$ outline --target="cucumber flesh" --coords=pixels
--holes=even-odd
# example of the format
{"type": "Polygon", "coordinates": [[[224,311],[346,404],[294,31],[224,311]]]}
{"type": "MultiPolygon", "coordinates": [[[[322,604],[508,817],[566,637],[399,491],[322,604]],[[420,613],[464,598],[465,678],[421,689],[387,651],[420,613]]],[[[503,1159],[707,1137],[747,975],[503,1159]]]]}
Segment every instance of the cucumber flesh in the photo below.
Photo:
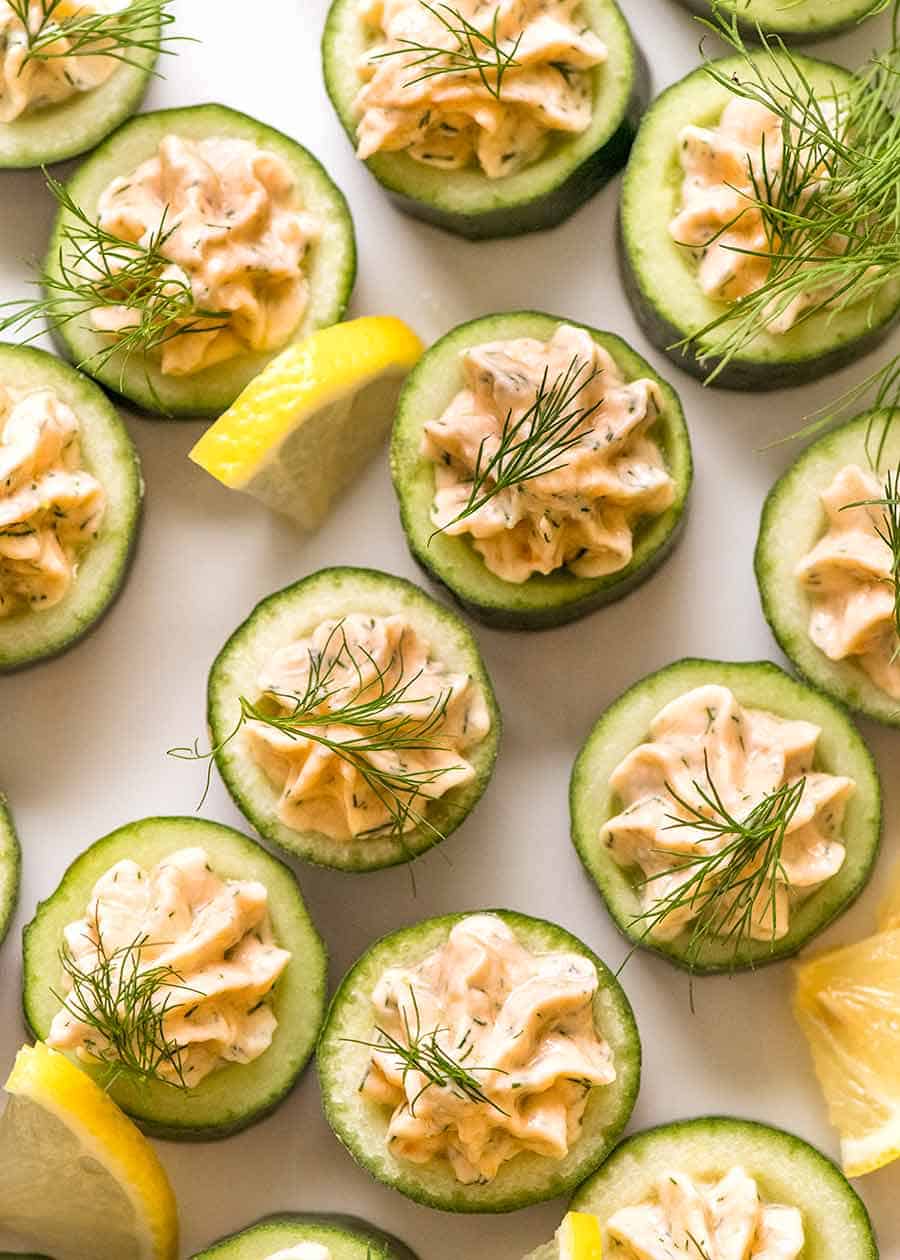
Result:
{"type": "Polygon", "coordinates": [[[303,1243],[316,1243],[329,1249],[331,1260],[418,1260],[413,1252],[397,1239],[360,1220],[350,1217],[288,1213],[271,1216],[237,1233],[224,1238],[191,1258],[195,1260],[268,1260],[272,1255],[303,1243]]]}
{"type": "Polygon", "coordinates": [[[557,1161],[524,1152],[502,1166],[491,1184],[462,1185],[444,1160],[420,1166],[392,1157],[386,1146],[389,1110],[363,1098],[358,1090],[368,1065],[370,1050],[352,1042],[373,1040],[371,993],[388,966],[413,966],[444,943],[454,925],[466,916],[458,914],[431,919],[383,938],[368,950],[346,975],[333,998],[317,1051],[317,1065],[326,1119],[354,1159],[380,1182],[425,1205],[451,1212],[494,1213],[515,1210],[568,1192],[605,1159],[632,1112],[639,1085],[641,1055],[640,1042],[631,1007],[615,976],[583,942],[555,924],[505,910],[486,910],[502,918],[526,947],[537,953],[561,950],[580,953],[593,961],[601,980],[594,1006],[596,1027],[612,1049],[617,1078],[612,1085],[592,1091],[581,1135],[564,1160],[557,1161]]]}
{"type": "Polygon", "coordinates": [[[6,937],[17,904],[21,872],[21,852],[11,815],[0,793],[0,945],[6,937]]]}
{"type": "MultiPolygon", "coordinates": [[[[0,124],[0,169],[33,168],[73,158],[93,148],[138,109],[147,90],[158,59],[158,52],[150,47],[129,49],[129,64],[119,64],[107,80],[89,92],[80,93],[59,104],[27,114],[12,122],[0,124]]],[[[147,28],[148,40],[153,43],[153,33],[147,28]]]]}
{"type": "Polygon", "coordinates": [[[325,949],[311,921],[292,872],[253,841],[230,828],[194,818],[151,818],[128,824],[95,843],[69,867],[56,891],[39,905],[35,918],[24,928],[23,1003],[27,1023],[36,1039],[45,1040],[60,1004],[51,991],[60,984],[59,950],[65,926],[83,915],[96,880],[118,861],[129,858],[148,868],[179,849],[194,846],[206,848],[214,872],[224,879],[258,879],[268,890],[270,916],[276,943],[291,952],[292,957],[273,992],[273,1008],[278,1024],[271,1046],[250,1064],[228,1064],[211,1073],[197,1087],[185,1092],[161,1083],[133,1081],[120,1077],[109,1089],[110,1096],[149,1135],[176,1140],[208,1140],[228,1136],[265,1117],[285,1098],[311,1056],[324,1012],[327,968],[325,949]]]}
{"type": "Polygon", "coordinates": [[[601,827],[622,808],[609,785],[612,771],[630,751],[647,739],[651,721],[667,703],[697,687],[711,683],[728,687],[743,706],[765,710],[783,717],[811,721],[821,728],[815,768],[853,778],[858,786],[847,804],[842,835],[847,852],[842,870],[792,910],[790,931],[778,941],[745,941],[738,948],[723,939],[707,939],[692,970],[699,974],[756,967],[794,954],[850,905],[868,881],[878,851],[881,829],[881,789],[872,756],[849,717],[837,705],[768,662],[723,662],[689,659],[675,663],[643,679],[620,697],[599,719],[575,762],[570,789],[572,838],[583,864],[598,888],[617,927],[635,945],[652,950],[680,967],[690,967],[690,928],[672,941],[659,941],[633,922],[641,910],[637,874],[618,865],[600,841],[601,827]]]}
{"type": "Polygon", "coordinates": [[[219,772],[239,809],[262,836],[288,852],[318,864],[349,871],[374,870],[411,860],[454,831],[474,808],[491,777],[501,734],[501,720],[494,693],[475,640],[461,620],[408,581],[373,570],[344,567],[323,570],[263,600],[229,639],[212,665],[208,686],[208,719],[219,772]],[[240,738],[225,743],[239,716],[239,697],[257,698],[259,675],[278,648],[309,635],[320,624],[358,611],[379,616],[402,614],[430,644],[434,657],[446,664],[450,671],[470,674],[484,695],[491,717],[491,730],[482,742],[466,752],[476,777],[427,805],[426,823],[404,834],[402,841],[387,836],[337,840],[318,832],[298,832],[278,820],[277,808],[281,793],[243,748],[240,738]]]}
{"type": "MultiPolygon", "coordinates": [[[[678,158],[680,133],[685,125],[716,126],[730,94],[701,67],[661,94],[644,116],[623,182],[619,251],[623,283],[641,328],[652,344],[690,374],[704,380],[716,365],[715,357],[701,363],[692,350],[676,349],[677,343],[703,328],[727,309],[726,304],[709,298],[701,291],[690,251],[671,240],[669,224],[680,205],[683,173],[678,158]]],[[[858,359],[885,338],[900,309],[900,284],[892,280],[879,289],[873,300],[839,311],[823,310],[782,335],[762,331],[715,379],[716,386],[741,390],[770,390],[805,384],[858,359]]],[[[846,88],[854,77],[844,68],[796,54],[795,63],[813,86],[825,96],[846,88]]],[[[723,77],[746,72],[743,59],[735,56],[712,63],[723,77]]],[[[777,58],[785,73],[793,73],[781,57],[777,58]]]]}
{"type": "MultiPolygon", "coordinates": [[[[788,3],[783,0],[723,0],[722,8],[737,12],[741,30],[746,37],[758,39],[758,26],[765,34],[778,34],[790,43],[811,42],[830,37],[860,23],[871,14],[875,6],[873,0],[830,0],[824,5],[821,0],[794,0],[788,3]]],[[[679,0],[682,5],[699,16],[709,18],[713,7],[709,0],[679,0]]]]}
{"type": "MultiPolygon", "coordinates": [[[[608,45],[608,61],[594,70],[594,115],[588,131],[569,139],[553,138],[546,155],[521,172],[502,179],[490,179],[477,169],[445,172],[418,162],[405,153],[378,153],[365,164],[402,211],[469,239],[506,237],[551,227],[568,217],[624,166],[646,98],[647,75],[627,24],[614,0],[582,0],[581,10],[589,26],[608,45]]],[[[353,104],[361,84],[356,67],[367,51],[368,41],[355,0],[333,0],[323,36],[323,66],[328,94],[352,144],[356,145],[356,117],[353,104]]]]}
{"type": "MultiPolygon", "coordinates": [[[[83,162],[67,185],[68,192],[89,217],[95,216],[100,195],[115,177],[127,175],[156,153],[160,141],[169,133],[197,141],[217,136],[245,140],[280,155],[295,175],[304,208],[316,216],[324,228],[320,239],[310,247],[304,267],[309,281],[309,302],[304,317],[290,339],[290,344],[343,318],[357,271],[355,241],[351,215],[344,197],[316,159],[297,142],[249,116],[215,103],[141,114],[129,121],[83,162]]],[[[285,347],[269,352],[247,353],[182,379],[163,375],[157,364],[145,356],[132,356],[125,364],[117,354],[99,368],[92,357],[108,347],[108,340],[94,332],[86,319],[77,319],[55,330],[68,355],[106,387],[147,412],[171,418],[218,417],[257,374],[285,347]]],[[[44,267],[50,278],[59,276],[59,258],[64,238],[71,217],[62,209],[57,216],[44,267]]]]}
{"type": "Polygon", "coordinates": [[[35,663],[66,650],[84,636],[110,607],[125,580],[138,531],[144,489],[138,455],[114,407],[91,381],[52,355],[34,348],[0,344],[0,384],[21,389],[49,388],[74,411],[79,421],[83,464],[102,484],[108,498],[99,536],[88,545],[79,558],[77,574],[69,592],[58,604],[46,609],[21,611],[0,620],[0,673],[35,663]]]}
{"type": "MultiPolygon", "coordinates": [[[[825,531],[826,520],[820,496],[840,469],[850,463],[869,468],[868,447],[877,448],[878,438],[888,414],[869,411],[830,432],[806,448],[770,491],[763,509],[755,557],[755,570],[765,615],[782,650],[808,681],[851,709],[889,725],[900,726],[900,703],[880,689],[853,658],[832,662],[811,640],[808,630],[812,603],[794,576],[797,564],[812,548],[825,531]],[[870,429],[874,436],[871,444],[867,441],[870,429]]],[[[895,413],[878,467],[885,470],[895,469],[900,461],[900,411],[895,413]]]]}
{"type": "Polygon", "coordinates": [[[414,558],[431,577],[448,588],[471,616],[498,628],[539,629],[564,624],[630,592],[656,570],[677,540],[692,480],[691,443],[680,401],[673,388],[618,336],[588,328],[594,340],[608,351],[628,380],[647,377],[659,383],[664,401],[663,413],[649,432],[661,447],[669,471],[675,482],[675,500],[668,510],[637,525],[633,558],[625,570],[597,579],[578,578],[566,570],[534,576],[523,584],[509,583],[491,572],[466,535],[436,534],[430,515],[434,491],[434,465],[420,453],[424,423],[439,416],[464,384],[458,358],[467,348],[492,341],[533,337],[547,342],[561,323],[578,323],[538,312],[515,312],[488,316],[457,327],[429,349],[409,377],[399,401],[391,445],[391,468],[404,530],[414,558]]]}

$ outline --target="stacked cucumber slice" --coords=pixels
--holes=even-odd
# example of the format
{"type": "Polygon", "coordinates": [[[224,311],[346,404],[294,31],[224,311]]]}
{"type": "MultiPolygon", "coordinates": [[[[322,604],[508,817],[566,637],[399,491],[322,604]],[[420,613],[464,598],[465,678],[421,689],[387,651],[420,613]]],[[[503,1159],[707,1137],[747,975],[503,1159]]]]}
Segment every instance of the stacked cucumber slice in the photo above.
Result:
{"type": "MultiPolygon", "coordinates": [[[[787,42],[810,42],[831,37],[863,21],[878,7],[877,0],[829,0],[825,5],[819,0],[793,0],[792,4],[781,0],[721,0],[722,9],[737,16],[745,37],[754,38],[760,33],[780,36],[787,42]]],[[[714,8],[711,0],[679,0],[683,5],[698,16],[709,18],[714,8]]]]}
{"type": "Polygon", "coordinates": [[[0,793],[0,944],[6,936],[16,907],[20,880],[21,858],[20,848],[12,818],[3,796],[0,793]]]}
{"type": "Polygon", "coordinates": [[[286,1213],[271,1216],[235,1234],[226,1237],[194,1256],[191,1260],[268,1260],[275,1255],[306,1243],[326,1248],[332,1260],[418,1260],[413,1252],[397,1239],[361,1221],[347,1217],[286,1213]]]}

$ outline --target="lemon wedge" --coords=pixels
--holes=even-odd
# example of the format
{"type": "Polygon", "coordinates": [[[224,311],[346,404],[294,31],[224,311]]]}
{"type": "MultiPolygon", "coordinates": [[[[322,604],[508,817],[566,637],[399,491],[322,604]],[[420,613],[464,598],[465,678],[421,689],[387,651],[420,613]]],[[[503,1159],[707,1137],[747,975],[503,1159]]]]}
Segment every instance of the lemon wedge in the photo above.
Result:
{"type": "Polygon", "coordinates": [[[592,1214],[576,1212],[568,1212],[556,1234],[559,1256],[559,1260],[602,1260],[602,1237],[599,1219],[592,1214]]]}
{"type": "Polygon", "coordinates": [[[826,1097],[830,1118],[840,1135],[842,1165],[850,1178],[874,1171],[900,1157],[900,931],[897,926],[854,944],[822,955],[796,967],[795,1014],[811,1048],[816,1073],[826,1097]]]}
{"type": "Polygon", "coordinates": [[[174,1196],[165,1173],[149,1143],[96,1083],[64,1056],[41,1043],[21,1049],[5,1087],[10,1097],[0,1123],[0,1223],[29,1244],[62,1260],[177,1260],[178,1228],[174,1196]]]}
{"type": "Polygon", "coordinates": [[[250,494],[306,529],[313,529],[322,521],[334,499],[362,470],[380,447],[392,421],[402,381],[423,353],[422,343],[407,325],[394,317],[367,317],[329,327],[288,348],[265,368],[191,450],[190,458],[226,486],[250,494]]]}

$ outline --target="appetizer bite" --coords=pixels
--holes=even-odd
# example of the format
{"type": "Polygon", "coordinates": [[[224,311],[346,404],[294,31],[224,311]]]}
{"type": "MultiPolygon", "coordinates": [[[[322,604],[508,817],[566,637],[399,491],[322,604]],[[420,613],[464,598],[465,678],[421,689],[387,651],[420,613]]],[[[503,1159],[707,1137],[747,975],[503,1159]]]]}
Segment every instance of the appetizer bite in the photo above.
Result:
{"type": "Polygon", "coordinates": [[[140,519],[143,483],[137,454],[115,409],[92,382],[48,353],[36,349],[0,344],[0,673],[34,663],[70,648],[97,623],[113,602],[126,577],[140,519]]]}
{"type": "Polygon", "coordinates": [[[2,793],[0,793],[0,944],[5,939],[17,904],[21,870],[21,851],[12,818],[2,793]]]}
{"type": "Polygon", "coordinates": [[[445,585],[474,617],[497,627],[537,629],[568,622],[628,593],[660,565],[677,537],[692,479],[691,449],[680,401],[674,391],[621,338],[545,314],[521,312],[486,317],[458,327],[431,347],[410,376],[402,393],[393,432],[391,463],[403,526],[414,557],[432,577],[445,585]]]}
{"type": "Polygon", "coordinates": [[[169,0],[0,0],[0,168],[36,167],[74,157],[94,147],[137,110],[148,87],[160,52],[173,53],[171,27],[175,17],[168,11],[169,0]]]}
{"type": "MultiPolygon", "coordinates": [[[[798,1137],[767,1125],[728,1117],[705,1117],[655,1127],[625,1139],[601,1168],[580,1187],[573,1200],[571,1216],[591,1217],[602,1240],[602,1255],[609,1260],[682,1260],[807,1260],[878,1260],[878,1249],[866,1208],[854,1189],[827,1157],[798,1137]]],[[[591,1260],[601,1252],[564,1251],[566,1224],[555,1240],[534,1252],[527,1260],[591,1260]]]]}
{"type": "Polygon", "coordinates": [[[355,1218],[293,1213],[272,1215],[246,1229],[222,1239],[194,1256],[192,1260],[326,1260],[418,1260],[413,1252],[397,1239],[355,1218]]]}
{"type": "Polygon", "coordinates": [[[323,37],[323,62],[327,89],[343,126],[360,157],[402,210],[470,239],[509,236],[553,226],[570,215],[623,167],[644,101],[645,71],[624,18],[613,0],[553,0],[539,8],[503,4],[496,0],[459,0],[458,4],[412,0],[333,0],[323,37]]]}
{"type": "Polygon", "coordinates": [[[839,707],[768,662],[736,663],[685,659],[643,679],[616,701],[598,721],[574,765],[570,796],[573,842],[617,926],[634,945],[652,950],[696,974],[750,968],[795,953],[851,903],[868,880],[878,847],[881,827],[881,791],[873,759],[855,728],[839,707]]]}
{"type": "MultiPolygon", "coordinates": [[[[323,570],[263,600],[227,642],[211,667],[208,688],[208,717],[215,762],[237,806],[264,838],[311,862],[350,871],[365,871],[409,861],[445,838],[463,822],[483,793],[494,769],[501,729],[499,709],[475,639],[459,618],[407,581],[378,571],[343,567],[323,570]]],[[[197,751],[179,748],[173,753],[192,759],[197,751]]]]}
{"type": "Polygon", "coordinates": [[[894,423],[900,413],[869,412],[825,435],[806,449],[771,490],[764,507],[755,557],[756,574],[766,617],[783,651],[808,680],[852,709],[890,725],[900,725],[900,426],[894,423]]]}
{"type": "Polygon", "coordinates": [[[24,331],[45,319],[73,359],[102,384],[152,414],[193,418],[219,416],[280,349],[342,318],[353,285],[356,263],[353,226],[345,199],[315,158],[294,140],[239,112],[213,104],[143,114],[127,123],[82,164],[66,186],[49,181],[60,207],[41,275],[43,298],[10,302],[0,326],[24,331]]]}
{"type": "Polygon", "coordinates": [[[559,926],[505,910],[437,917],[393,934],[376,943],[348,973],[333,999],[316,1055],[326,1118],[351,1155],[379,1181],[428,1206],[456,1212],[506,1212],[562,1194],[577,1184],[605,1158],[631,1114],[640,1081],[640,1042],[629,1003],[614,976],[587,946],[559,926]]]}
{"type": "Polygon", "coordinates": [[[881,0],[829,0],[824,4],[819,0],[743,0],[688,0],[680,0],[683,6],[699,16],[709,18],[717,7],[736,19],[746,38],[758,38],[759,32],[778,36],[790,43],[811,42],[830,37],[857,24],[875,12],[885,7],[881,0]]]}
{"type": "Polygon", "coordinates": [[[97,842],[70,866],[56,892],[42,904],[24,934],[24,1010],[33,1035],[73,1057],[148,1134],[174,1140],[208,1140],[228,1136],[264,1117],[286,1097],[312,1053],[324,1013],[327,958],[291,871],[254,842],[228,827],[187,818],[152,818],[129,824],[97,842]]]}
{"type": "Polygon", "coordinates": [[[735,56],[705,64],[662,94],[645,115],[624,177],[620,222],[620,258],[626,290],[642,329],[654,345],[690,373],[727,389],[766,390],[803,384],[858,359],[884,338],[900,306],[900,285],[877,265],[879,243],[893,238],[892,193],[898,129],[887,110],[887,93],[876,67],[858,77],[833,64],[769,49],[750,53],[734,35],[735,56]]]}

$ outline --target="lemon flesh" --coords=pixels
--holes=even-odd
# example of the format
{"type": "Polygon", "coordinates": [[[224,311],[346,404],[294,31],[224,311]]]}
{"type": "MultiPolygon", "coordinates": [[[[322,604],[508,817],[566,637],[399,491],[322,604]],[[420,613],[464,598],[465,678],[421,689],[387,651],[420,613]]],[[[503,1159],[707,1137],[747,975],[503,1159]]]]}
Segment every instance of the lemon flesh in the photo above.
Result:
{"type": "Polygon", "coordinates": [[[423,352],[420,340],[402,321],[391,317],[367,317],[330,327],[289,348],[268,365],[194,447],[189,457],[223,484],[251,495],[308,530],[318,527],[333,502],[373,458],[390,428],[403,380],[423,352]]]}
{"type": "Polygon", "coordinates": [[[830,1118],[840,1135],[842,1164],[847,1175],[853,1177],[873,1171],[900,1157],[900,931],[898,927],[796,966],[795,1014],[811,1048],[816,1072],[827,1101],[830,1118]]]}
{"type": "Polygon", "coordinates": [[[177,1211],[169,1181],[150,1144],[96,1083],[65,1057],[40,1043],[20,1050],[5,1088],[10,1097],[0,1123],[0,1224],[32,1246],[61,1260],[176,1260],[178,1241],[177,1211]]]}
{"type": "Polygon", "coordinates": [[[589,1213],[569,1212],[564,1219],[556,1235],[559,1254],[559,1260],[602,1260],[602,1239],[600,1223],[597,1217],[589,1213]]]}

